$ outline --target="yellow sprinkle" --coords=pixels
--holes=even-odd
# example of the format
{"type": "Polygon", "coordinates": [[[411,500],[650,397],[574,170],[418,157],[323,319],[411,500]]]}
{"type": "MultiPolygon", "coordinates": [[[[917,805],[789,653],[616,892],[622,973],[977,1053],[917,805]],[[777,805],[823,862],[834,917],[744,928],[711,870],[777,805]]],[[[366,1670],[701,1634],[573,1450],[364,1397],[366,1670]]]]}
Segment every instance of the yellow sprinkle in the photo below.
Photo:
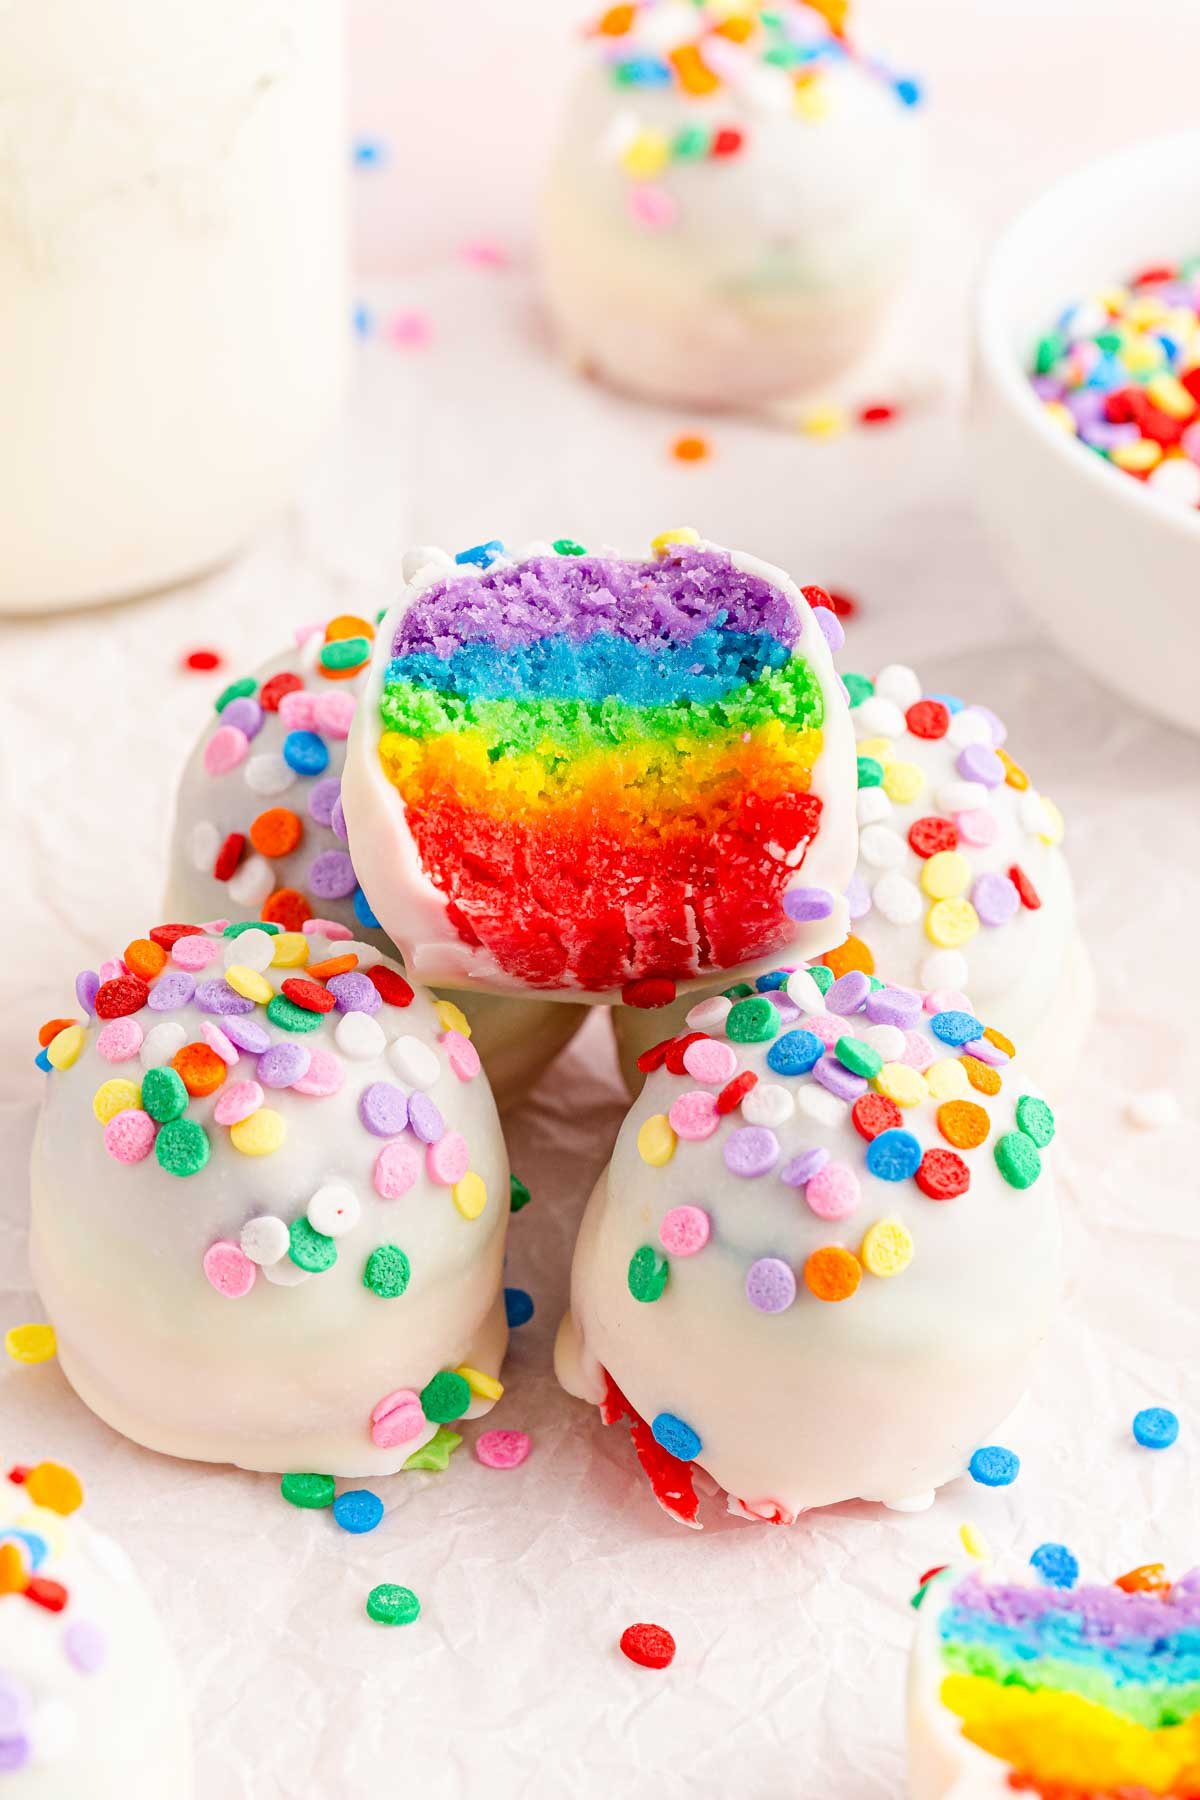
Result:
{"type": "Polygon", "coordinates": [[[967,900],[959,898],[937,900],[930,908],[925,921],[925,932],[930,941],[942,948],[958,948],[970,941],[979,929],[979,919],[972,904],[967,900]]]}
{"type": "Polygon", "coordinates": [[[31,1323],[10,1328],[5,1335],[5,1349],[9,1357],[19,1363],[33,1365],[51,1360],[56,1355],[56,1339],[54,1328],[48,1324],[31,1323]]]}
{"type": "Polygon", "coordinates": [[[56,1558],[67,1553],[69,1538],[68,1529],[59,1513],[43,1505],[31,1505],[13,1521],[17,1529],[29,1530],[38,1534],[44,1539],[52,1556],[56,1558]]]}
{"type": "Polygon", "coordinates": [[[1055,401],[1044,403],[1043,410],[1046,417],[1056,426],[1068,435],[1076,435],[1078,429],[1076,421],[1073,415],[1065,404],[1055,401]]]}
{"type": "Polygon", "coordinates": [[[71,1514],[83,1503],[83,1490],[80,1481],[71,1469],[53,1462],[43,1462],[34,1467],[27,1476],[24,1485],[25,1494],[36,1505],[63,1516],[71,1514]]]}
{"type": "Polygon", "coordinates": [[[799,429],[806,435],[822,439],[829,439],[842,434],[847,428],[847,415],[842,409],[832,406],[826,406],[811,409],[799,417],[799,429]]]}
{"type": "Polygon", "coordinates": [[[886,768],[894,757],[894,746],[891,740],[883,737],[861,739],[856,747],[856,754],[860,757],[867,757],[879,762],[886,768]]]}
{"type": "Polygon", "coordinates": [[[923,1072],[931,1097],[939,1102],[965,1097],[971,1088],[968,1073],[960,1059],[953,1057],[946,1057],[935,1062],[923,1072]]]}
{"type": "Polygon", "coordinates": [[[662,532],[652,539],[650,547],[654,554],[661,558],[671,546],[676,544],[697,545],[702,541],[698,532],[692,527],[681,527],[662,532]]]}
{"type": "Polygon", "coordinates": [[[23,1593],[28,1585],[28,1576],[23,1556],[15,1542],[0,1543],[0,1595],[11,1593],[23,1593]]]}
{"type": "Polygon", "coordinates": [[[452,1188],[452,1198],[457,1209],[466,1220],[473,1220],[478,1218],[487,1205],[487,1191],[485,1182],[477,1173],[468,1170],[452,1188]]]}
{"type": "Polygon", "coordinates": [[[1116,285],[1109,288],[1098,291],[1095,297],[1098,303],[1108,312],[1115,317],[1123,315],[1130,301],[1130,291],[1124,287],[1116,285]]]}
{"type": "Polygon", "coordinates": [[[677,1142],[676,1135],[666,1115],[656,1114],[645,1120],[638,1132],[637,1147],[642,1160],[652,1167],[664,1167],[674,1155],[677,1142]]]}
{"type": "Polygon", "coordinates": [[[963,854],[957,851],[941,851],[926,859],[921,869],[920,884],[925,893],[933,900],[955,899],[966,891],[971,881],[971,865],[963,854]]]}
{"type": "Polygon", "coordinates": [[[435,1013],[443,1029],[447,1031],[455,1031],[469,1039],[471,1035],[471,1028],[466,1016],[457,1004],[450,1000],[442,999],[435,1002],[434,1007],[435,1013]]]}
{"type": "Polygon", "coordinates": [[[916,1106],[929,1097],[929,1091],[925,1079],[921,1072],[904,1063],[890,1062],[882,1065],[873,1081],[878,1091],[902,1107],[916,1106]]]}
{"type": "Polygon", "coordinates": [[[1029,777],[1024,770],[1003,748],[998,746],[995,752],[1005,770],[1006,784],[1017,791],[1026,791],[1030,785],[1029,777]]]}
{"type": "Polygon", "coordinates": [[[913,1238],[907,1228],[899,1219],[885,1217],[875,1222],[865,1234],[858,1257],[868,1272],[880,1278],[890,1278],[904,1271],[911,1262],[914,1254],[913,1238]]]}
{"type": "Polygon", "coordinates": [[[1110,453],[1111,461],[1126,472],[1139,473],[1154,469],[1162,459],[1162,447],[1152,439],[1141,437],[1129,443],[1117,445],[1110,453]]]}
{"type": "Polygon", "coordinates": [[[882,785],[886,794],[897,804],[904,805],[916,801],[926,786],[926,776],[918,765],[903,761],[895,761],[886,766],[882,785]]]}
{"type": "Polygon", "coordinates": [[[272,965],[289,969],[303,967],[308,963],[310,951],[309,941],[302,932],[284,932],[273,937],[273,942],[272,965]]]}
{"type": "Polygon", "coordinates": [[[1164,371],[1153,376],[1146,386],[1146,393],[1151,402],[1173,418],[1182,419],[1190,418],[1196,408],[1196,403],[1181,382],[1173,375],[1164,371]]]}
{"type": "Polygon", "coordinates": [[[53,1038],[46,1050],[47,1058],[53,1067],[60,1070],[68,1069],[76,1062],[84,1046],[87,1034],[84,1028],[75,1024],[66,1027],[53,1038]]]}
{"type": "Polygon", "coordinates": [[[228,984],[236,993],[259,1004],[268,1004],[275,996],[275,990],[262,974],[248,966],[235,964],[226,969],[225,978],[228,984]]]}
{"type": "Polygon", "coordinates": [[[795,110],[797,115],[811,122],[821,121],[829,114],[829,98],[827,84],[819,76],[810,78],[797,82],[795,89],[795,110]]]}
{"type": "Polygon", "coordinates": [[[670,142],[664,134],[650,129],[641,129],[623,151],[619,160],[626,174],[636,179],[651,179],[660,173],[670,160],[671,150],[670,142]]]}
{"type": "Polygon", "coordinates": [[[234,1148],[244,1155],[256,1157],[271,1154],[279,1149],[286,1137],[286,1126],[281,1114],[264,1106],[230,1127],[230,1140],[234,1148]]]}
{"type": "Polygon", "coordinates": [[[455,1371],[467,1384],[473,1394],[479,1397],[494,1401],[499,1400],[503,1395],[504,1387],[498,1380],[467,1365],[461,1365],[455,1371]]]}
{"type": "Polygon", "coordinates": [[[981,1561],[989,1561],[991,1553],[986,1541],[978,1530],[971,1523],[964,1523],[959,1529],[959,1537],[965,1551],[972,1557],[981,1561]]]}
{"type": "Polygon", "coordinates": [[[1050,829],[1046,832],[1038,834],[1042,841],[1052,846],[1060,845],[1065,835],[1065,823],[1062,813],[1055,803],[1041,795],[1042,805],[1047,816],[1050,829]]]}
{"type": "Polygon", "coordinates": [[[124,1078],[113,1078],[102,1083],[93,1096],[92,1111],[99,1124],[106,1124],[121,1111],[140,1107],[141,1100],[140,1087],[131,1080],[124,1078]]]}
{"type": "MultiPolygon", "coordinates": [[[[1128,308],[1126,316],[1128,323],[1140,329],[1145,330],[1161,324],[1167,317],[1169,309],[1161,299],[1153,295],[1143,294],[1132,300],[1128,308]]],[[[1161,346],[1155,345],[1156,351],[1161,355],[1161,346]]]]}

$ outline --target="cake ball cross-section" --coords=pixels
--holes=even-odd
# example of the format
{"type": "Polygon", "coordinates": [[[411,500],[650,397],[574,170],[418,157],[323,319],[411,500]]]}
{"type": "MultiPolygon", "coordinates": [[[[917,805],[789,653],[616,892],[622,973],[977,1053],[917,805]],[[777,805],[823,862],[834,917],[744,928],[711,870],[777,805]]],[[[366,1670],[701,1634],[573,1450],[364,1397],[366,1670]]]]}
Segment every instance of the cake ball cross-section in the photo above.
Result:
{"type": "Polygon", "coordinates": [[[278,1472],[313,1470],[345,1476],[396,1471],[447,1422],[486,1411],[502,1391],[498,1377],[507,1339],[502,1274],[510,1179],[495,1104],[457,1007],[413,989],[396,964],[359,940],[329,940],[253,921],[221,928],[157,927],[77,983],[78,1018],[53,1021],[37,1060],[48,1076],[32,1159],[31,1262],[67,1378],[94,1412],[133,1440],[169,1454],[278,1472]]]}
{"type": "Polygon", "coordinates": [[[857,1498],[913,1509],[958,1475],[1019,1402],[1059,1292],[1059,1230],[1049,1152],[1055,1129],[1051,1107],[1021,1079],[1011,1042],[970,1013],[852,971],[837,981],[824,969],[779,973],[750,995],[700,1001],[686,1031],[645,1058],[646,1082],[587,1207],[573,1261],[570,1311],[559,1332],[555,1366],[567,1390],[600,1406],[606,1422],[628,1417],[639,1456],[663,1505],[690,1525],[698,1523],[697,1469],[725,1491],[736,1514],[787,1523],[804,1510],[857,1498]]]}
{"type": "Polygon", "coordinates": [[[380,632],[368,689],[352,731],[342,790],[356,864],[379,916],[414,975],[433,984],[655,1006],[724,972],[768,965],[786,949],[813,955],[845,936],[844,888],[854,867],[853,752],[848,712],[823,625],[782,571],[681,530],[661,534],[647,559],[592,553],[566,539],[510,558],[498,542],[419,563],[380,632]]]}

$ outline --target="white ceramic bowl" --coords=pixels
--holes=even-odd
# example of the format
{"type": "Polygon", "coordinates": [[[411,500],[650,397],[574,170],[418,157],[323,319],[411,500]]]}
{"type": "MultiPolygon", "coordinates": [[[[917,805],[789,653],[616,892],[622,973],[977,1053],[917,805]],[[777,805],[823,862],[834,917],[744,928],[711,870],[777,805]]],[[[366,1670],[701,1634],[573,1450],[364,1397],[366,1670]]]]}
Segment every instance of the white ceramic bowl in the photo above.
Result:
{"type": "Polygon", "coordinates": [[[1190,130],[1125,150],[1092,165],[1050,189],[1003,233],[986,263],[975,310],[971,436],[980,509],[1007,573],[1049,634],[1101,681],[1177,724],[1200,731],[1200,691],[1194,669],[1200,646],[1200,513],[1158,495],[1056,427],[1029,385],[1028,372],[1037,340],[1069,303],[1142,267],[1200,254],[1200,130],[1190,130]]]}

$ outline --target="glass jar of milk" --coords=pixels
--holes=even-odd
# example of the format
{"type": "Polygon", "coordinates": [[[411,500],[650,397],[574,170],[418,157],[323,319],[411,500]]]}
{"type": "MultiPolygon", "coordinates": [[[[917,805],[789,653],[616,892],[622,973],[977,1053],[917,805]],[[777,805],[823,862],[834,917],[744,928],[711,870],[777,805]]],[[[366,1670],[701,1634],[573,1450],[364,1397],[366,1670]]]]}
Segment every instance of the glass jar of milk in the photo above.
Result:
{"type": "Polygon", "coordinates": [[[23,611],[95,602],[167,585],[221,561],[284,501],[340,398],[348,333],[345,276],[342,0],[0,0],[0,610],[23,611]]]}

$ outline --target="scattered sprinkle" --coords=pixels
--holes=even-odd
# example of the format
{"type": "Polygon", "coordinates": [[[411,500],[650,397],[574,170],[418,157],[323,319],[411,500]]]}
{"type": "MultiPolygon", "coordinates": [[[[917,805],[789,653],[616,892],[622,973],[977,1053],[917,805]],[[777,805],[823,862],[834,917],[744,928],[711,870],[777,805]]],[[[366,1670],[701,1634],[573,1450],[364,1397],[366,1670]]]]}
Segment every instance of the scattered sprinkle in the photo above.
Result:
{"type": "Polygon", "coordinates": [[[676,1643],[672,1634],[663,1627],[649,1623],[637,1623],[625,1628],[620,1640],[620,1647],[624,1655],[631,1661],[643,1667],[657,1669],[668,1667],[676,1655],[676,1643]]]}
{"type": "Polygon", "coordinates": [[[1154,1450],[1162,1450],[1174,1444],[1179,1434],[1179,1419],[1173,1411],[1158,1407],[1141,1409],[1134,1417],[1132,1429],[1136,1442],[1143,1447],[1154,1450]]]}

